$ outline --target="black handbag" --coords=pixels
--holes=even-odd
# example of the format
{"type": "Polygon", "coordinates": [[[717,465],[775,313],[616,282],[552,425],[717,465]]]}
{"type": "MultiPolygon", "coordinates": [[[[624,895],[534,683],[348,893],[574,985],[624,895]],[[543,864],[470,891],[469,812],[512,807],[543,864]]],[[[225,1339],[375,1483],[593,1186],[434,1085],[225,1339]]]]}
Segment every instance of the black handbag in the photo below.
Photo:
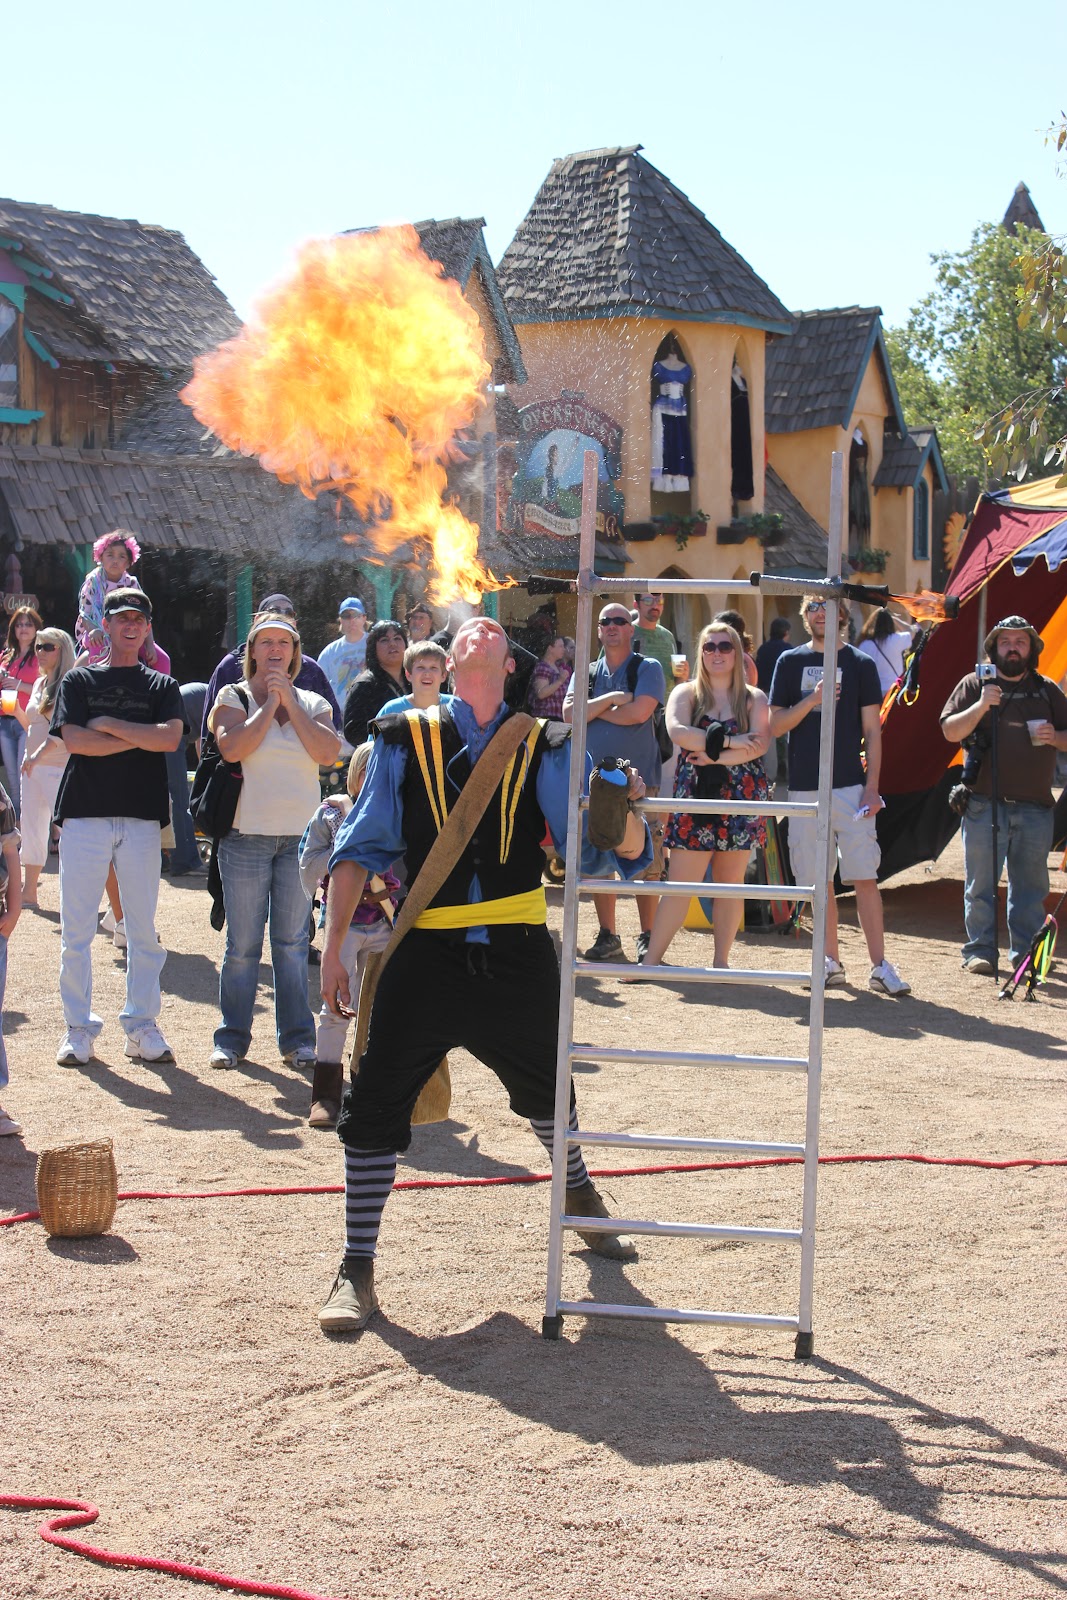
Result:
{"type": "MultiPolygon", "coordinates": [[[[216,842],[229,834],[233,828],[243,780],[241,763],[229,763],[222,757],[213,733],[209,730],[204,738],[190,796],[190,811],[198,832],[216,842]]],[[[249,706],[248,696],[238,687],[237,693],[247,713],[249,706]]]]}

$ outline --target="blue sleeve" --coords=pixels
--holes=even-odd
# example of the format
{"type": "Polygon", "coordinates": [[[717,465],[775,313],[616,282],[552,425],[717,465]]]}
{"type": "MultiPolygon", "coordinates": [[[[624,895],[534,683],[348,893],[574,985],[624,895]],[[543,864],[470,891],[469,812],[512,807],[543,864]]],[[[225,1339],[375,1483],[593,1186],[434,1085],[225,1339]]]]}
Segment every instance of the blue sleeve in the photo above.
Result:
{"type": "Polygon", "coordinates": [[[217,666],[210,680],[205,698],[201,729],[201,739],[206,738],[208,731],[208,720],[216,699],[222,687],[237,682],[242,676],[240,664],[231,651],[217,666]]]}
{"type": "Polygon", "coordinates": [[[364,784],[359,799],[341,826],[329,865],[331,873],[339,861],[352,860],[372,873],[383,874],[392,863],[404,855],[406,846],[402,829],[402,807],[401,792],[407,757],[402,745],[385,745],[381,739],[375,741],[367,766],[364,784]]]}
{"type": "MultiPolygon", "coordinates": [[[[562,746],[544,752],[537,777],[537,798],[553,840],[561,854],[566,850],[568,795],[572,741],[568,739],[562,746]]],[[[587,815],[582,813],[581,875],[587,877],[610,877],[617,872],[625,879],[635,878],[651,864],[653,856],[652,841],[647,825],[645,829],[645,849],[640,857],[631,861],[616,856],[614,852],[603,852],[590,845],[586,836],[587,815]]],[[[582,789],[587,790],[593,761],[587,751],[585,759],[585,778],[582,789]]]]}
{"type": "Polygon", "coordinates": [[[299,687],[307,688],[323,696],[329,702],[334,728],[340,733],[342,726],[342,717],[339,705],[331,683],[316,660],[309,658],[304,658],[297,681],[299,687]]]}
{"type": "Polygon", "coordinates": [[[644,695],[653,696],[659,704],[664,704],[666,697],[665,675],[661,664],[654,657],[643,657],[638,672],[635,688],[635,698],[644,695]]]}

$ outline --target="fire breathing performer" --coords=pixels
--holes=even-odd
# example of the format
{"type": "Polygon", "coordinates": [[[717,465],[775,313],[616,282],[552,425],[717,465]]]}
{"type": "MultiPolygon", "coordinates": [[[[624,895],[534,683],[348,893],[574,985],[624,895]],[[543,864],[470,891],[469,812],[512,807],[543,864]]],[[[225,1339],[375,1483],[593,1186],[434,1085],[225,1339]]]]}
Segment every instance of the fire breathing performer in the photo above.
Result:
{"type": "MultiPolygon", "coordinates": [[[[336,1015],[351,1015],[348,977],[339,952],[367,878],[405,855],[413,910],[442,871],[443,878],[382,970],[370,1015],[368,1039],[344,1099],[337,1132],[345,1148],[345,1255],[319,1320],[323,1330],[341,1332],[362,1329],[375,1311],[374,1260],[382,1212],[395,1180],[397,1155],[409,1147],[414,1103],[449,1049],[463,1047],[491,1069],[506,1087],[513,1112],[525,1119],[552,1155],[560,976],[546,921],[542,845],[546,823],[557,843],[565,839],[571,730],[514,712],[504,702],[505,682],[515,666],[504,631],[496,621],[476,616],[456,630],[449,657],[456,695],[451,706],[382,718],[361,798],[342,826],[330,864],[330,890],[321,977],[324,1001],[336,1015]],[[469,832],[450,850],[445,833],[465,821],[469,832]]],[[[581,874],[638,876],[652,861],[651,837],[639,814],[630,811],[617,849],[602,853],[583,840],[581,874]]],[[[600,1218],[609,1215],[588,1174],[578,1145],[568,1152],[567,1213],[600,1218]]],[[[632,1260],[637,1252],[615,1234],[581,1234],[586,1246],[615,1260],[632,1260]]],[[[641,798],[645,784],[631,771],[629,797],[641,798]]],[[[577,1114],[572,1090],[570,1128],[577,1132],[577,1114]]]]}

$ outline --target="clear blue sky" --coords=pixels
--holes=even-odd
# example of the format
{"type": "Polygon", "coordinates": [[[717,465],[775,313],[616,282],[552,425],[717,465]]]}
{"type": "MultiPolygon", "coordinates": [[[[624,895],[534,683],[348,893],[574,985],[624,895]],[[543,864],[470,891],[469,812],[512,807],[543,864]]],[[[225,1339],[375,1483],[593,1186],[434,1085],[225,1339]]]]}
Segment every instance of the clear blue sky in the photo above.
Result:
{"type": "Polygon", "coordinates": [[[988,0],[842,6],[796,0],[723,5],[716,0],[547,0],[539,5],[446,5],[437,0],[216,1],[170,8],[151,0],[94,6],[54,0],[44,7],[7,7],[3,23],[5,158],[0,191],[17,199],[158,223],[182,231],[242,314],[306,236],[387,220],[483,215],[491,255],[498,260],[554,157],[604,145],[642,143],[647,158],[683,189],[791,308],[876,302],[895,323],[931,284],[930,251],[962,247],[977,221],[1000,218],[1019,179],[1026,180],[1049,231],[1067,231],[1067,188],[1041,135],[1067,101],[1063,0],[1031,0],[1015,14],[988,0]]]}

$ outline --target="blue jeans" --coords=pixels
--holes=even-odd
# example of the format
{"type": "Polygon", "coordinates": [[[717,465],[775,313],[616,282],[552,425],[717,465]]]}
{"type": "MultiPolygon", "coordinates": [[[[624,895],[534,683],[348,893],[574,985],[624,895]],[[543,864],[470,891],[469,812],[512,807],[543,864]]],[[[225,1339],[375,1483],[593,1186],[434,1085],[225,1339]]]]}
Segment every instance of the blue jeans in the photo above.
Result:
{"type": "Polygon", "coordinates": [[[121,817],[68,819],[62,825],[60,849],[60,919],[61,923],[60,990],[66,1027],[88,1029],[95,1038],[103,1024],[92,1010],[92,944],[97,931],[98,912],[110,864],[115,864],[127,940],[126,998],[119,1017],[127,1034],[157,1019],[161,1010],[160,976],[167,954],[156,938],[155,921],[160,875],[160,825],[156,822],[121,817]]]}
{"type": "Polygon", "coordinates": [[[264,934],[269,923],[278,1046],[283,1055],[301,1046],[315,1047],[315,1026],[308,998],[308,967],[309,901],[300,882],[297,836],[243,835],[234,830],[217,847],[224,895],[227,937],[220,979],[221,1026],[215,1030],[214,1046],[244,1056],[249,1048],[264,934]]]}
{"type": "Polygon", "coordinates": [[[171,817],[175,840],[175,846],[171,855],[171,871],[186,872],[200,864],[193,821],[189,808],[189,788],[186,761],[186,746],[184,740],[177,750],[165,753],[171,804],[171,817]]]}
{"type": "Polygon", "coordinates": [[[1021,959],[1045,917],[1044,903],[1049,891],[1048,857],[1053,841],[1053,809],[1020,802],[1000,802],[998,809],[998,858],[994,867],[992,841],[992,802],[983,796],[972,796],[962,823],[965,875],[964,905],[966,938],[962,951],[965,960],[975,955],[992,961],[995,952],[994,929],[994,896],[1006,860],[1008,889],[1007,918],[1010,953],[1013,961],[1021,959]]]}
{"type": "Polygon", "coordinates": [[[27,732],[14,716],[0,716],[0,755],[9,783],[9,794],[14,806],[17,817],[21,818],[21,764],[26,745],[27,732]]]}

